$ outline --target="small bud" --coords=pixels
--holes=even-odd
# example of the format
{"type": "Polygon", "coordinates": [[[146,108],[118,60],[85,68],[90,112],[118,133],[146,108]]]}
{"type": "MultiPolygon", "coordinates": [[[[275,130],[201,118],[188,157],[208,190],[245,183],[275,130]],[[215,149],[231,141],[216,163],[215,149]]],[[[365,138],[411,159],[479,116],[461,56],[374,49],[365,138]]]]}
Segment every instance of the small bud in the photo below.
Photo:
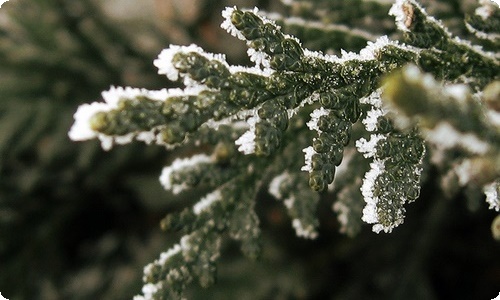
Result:
{"type": "Polygon", "coordinates": [[[493,238],[498,241],[500,241],[500,215],[497,215],[493,221],[491,225],[491,229],[493,238]]]}
{"type": "Polygon", "coordinates": [[[175,125],[173,124],[169,126],[168,127],[161,130],[160,133],[161,140],[168,144],[173,144],[180,143],[184,140],[185,136],[185,133],[179,125],[175,125]]]}
{"type": "Polygon", "coordinates": [[[343,99],[340,93],[339,93],[335,91],[326,91],[328,92],[321,93],[320,96],[320,102],[323,107],[328,109],[332,109],[336,110],[344,108],[346,103],[343,99]]]}
{"type": "Polygon", "coordinates": [[[109,126],[109,121],[108,116],[106,112],[98,112],[92,116],[89,121],[91,129],[95,131],[104,132],[109,126]]]}
{"type": "Polygon", "coordinates": [[[321,171],[312,171],[310,174],[309,182],[309,186],[315,191],[322,191],[326,189],[327,185],[327,184],[321,171]]]}
{"type": "Polygon", "coordinates": [[[313,142],[313,149],[318,153],[324,153],[329,150],[330,146],[329,140],[325,138],[323,134],[319,137],[314,139],[313,142]]]}
{"type": "Polygon", "coordinates": [[[295,40],[287,38],[283,40],[281,44],[283,49],[283,53],[292,58],[298,60],[303,55],[303,51],[300,45],[295,40]]]}
{"type": "Polygon", "coordinates": [[[353,101],[351,101],[345,108],[345,113],[347,118],[351,123],[355,123],[359,118],[361,114],[361,111],[358,99],[353,101]]]}
{"type": "Polygon", "coordinates": [[[259,51],[263,51],[265,48],[266,44],[266,40],[263,38],[259,38],[252,40],[249,45],[251,46],[250,47],[259,51]]]}
{"type": "Polygon", "coordinates": [[[333,151],[330,152],[331,161],[335,166],[339,166],[341,163],[343,159],[343,147],[333,146],[333,151]]]}
{"type": "Polygon", "coordinates": [[[391,132],[394,128],[391,121],[388,118],[384,117],[379,117],[377,120],[377,131],[381,133],[387,133],[391,132]]]}
{"type": "Polygon", "coordinates": [[[331,164],[328,163],[323,165],[322,170],[325,179],[328,184],[333,182],[334,177],[335,173],[335,166],[332,164],[331,164]]]}
{"type": "Polygon", "coordinates": [[[314,154],[311,159],[311,166],[312,170],[317,171],[321,170],[323,167],[324,162],[323,155],[319,154],[314,154]]]}

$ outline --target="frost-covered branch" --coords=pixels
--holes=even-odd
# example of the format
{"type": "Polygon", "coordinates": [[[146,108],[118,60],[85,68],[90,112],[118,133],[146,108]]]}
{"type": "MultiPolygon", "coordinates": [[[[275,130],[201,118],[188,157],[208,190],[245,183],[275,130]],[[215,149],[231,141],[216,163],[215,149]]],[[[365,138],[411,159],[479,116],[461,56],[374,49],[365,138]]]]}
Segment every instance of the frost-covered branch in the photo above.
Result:
{"type": "MultiPolygon", "coordinates": [[[[452,35],[441,22],[428,15],[415,0],[396,0],[388,13],[396,19],[395,25],[404,36],[403,41],[354,32],[366,44],[355,52],[341,51],[339,56],[307,49],[298,38],[284,32],[288,27],[302,28],[304,40],[313,26],[320,29],[318,35],[327,39],[332,32],[347,34],[346,25],[313,23],[302,20],[277,17],[277,22],[262,16],[257,9],[247,10],[229,7],[222,12],[224,19],[221,28],[246,43],[251,67],[234,66],[228,63],[223,55],[208,53],[196,45],[170,47],[162,51],[154,63],[169,80],[181,82],[185,88],[156,91],[130,88],[113,88],[103,94],[104,101],[81,105],[75,115],[75,122],[68,135],[74,140],[99,139],[104,149],[136,140],[165,146],[170,149],[182,145],[199,149],[194,156],[176,159],[161,172],[160,181],[164,188],[176,194],[195,188],[211,190],[190,208],[165,216],[161,228],[184,233],[180,241],[145,268],[143,295],[136,299],[182,298],[187,284],[197,280],[204,288],[214,282],[221,241],[230,238],[240,242],[242,253],[254,259],[260,254],[260,222],[255,210],[257,192],[264,188],[282,203],[298,236],[312,239],[318,236],[320,223],[316,213],[323,196],[334,195],[333,210],[338,213],[341,232],[354,236],[361,228],[361,220],[372,225],[375,232],[390,232],[404,221],[406,206],[418,198],[428,154],[444,175],[453,172],[459,186],[474,185],[483,189],[491,209],[499,210],[500,156],[498,54],[484,50],[452,35]]],[[[307,5],[301,1],[286,1],[290,5],[307,5]]]]}

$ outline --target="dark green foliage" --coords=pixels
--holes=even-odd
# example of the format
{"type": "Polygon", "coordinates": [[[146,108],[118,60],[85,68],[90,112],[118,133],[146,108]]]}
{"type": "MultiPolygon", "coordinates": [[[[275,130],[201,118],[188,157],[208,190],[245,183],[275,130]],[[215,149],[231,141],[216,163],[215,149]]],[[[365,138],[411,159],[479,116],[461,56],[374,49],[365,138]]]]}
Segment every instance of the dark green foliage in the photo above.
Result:
{"type": "MultiPolygon", "coordinates": [[[[472,155],[464,154],[454,164],[453,159],[440,161],[456,174],[459,185],[483,188],[491,207],[498,209],[498,196],[495,192],[497,169],[493,168],[481,184],[468,182],[476,175],[469,165],[486,165],[489,160],[496,162],[495,146],[482,145],[481,135],[496,136],[493,121],[484,119],[484,133],[468,133],[460,140],[460,133],[478,129],[434,119],[433,115],[441,116],[471,114],[470,120],[482,120],[482,109],[474,106],[470,100],[449,100],[447,104],[432,100],[435,95],[432,76],[450,83],[465,82],[473,89],[480,90],[497,76],[499,64],[494,56],[453,37],[443,25],[431,17],[414,1],[396,1],[389,11],[409,46],[381,37],[357,53],[344,53],[341,58],[307,50],[297,39],[282,32],[275,23],[259,16],[254,11],[226,8],[222,27],[239,39],[246,41],[250,58],[256,65],[252,68],[230,66],[223,56],[210,54],[193,45],[186,47],[172,46],[161,53],[155,64],[170,80],[183,80],[186,90],[167,90],[156,100],[164,104],[155,104],[141,95],[149,91],[110,90],[124,98],[116,104],[106,98],[108,109],[96,113],[91,106],[82,106],[75,116],[75,123],[70,134],[74,140],[87,140],[85,119],[80,116],[92,113],[91,128],[103,143],[121,143],[124,138],[148,135],[159,144],[174,146],[185,144],[201,146],[195,132],[207,126],[207,135],[215,135],[221,125],[233,135],[247,129],[235,142],[243,156],[227,143],[223,147],[223,152],[239,158],[224,160],[221,166],[229,171],[229,177],[214,176],[208,186],[213,190],[194,205],[192,213],[186,210],[164,219],[163,228],[185,231],[181,240],[145,270],[145,285],[140,299],[182,297],[186,284],[195,278],[204,288],[214,283],[215,263],[218,259],[221,234],[228,233],[231,238],[242,242],[241,250],[249,257],[258,258],[260,236],[259,219],[255,212],[255,197],[262,183],[270,179],[269,192],[285,204],[298,237],[316,238],[318,221],[315,215],[318,202],[317,192],[325,192],[333,182],[337,168],[343,161],[345,147],[352,147],[351,138],[353,127],[361,117],[370,138],[360,137],[355,143],[357,150],[372,161],[360,185],[358,176],[347,180],[336,190],[342,195],[334,207],[346,233],[355,234],[360,223],[348,224],[360,211],[360,200],[347,201],[345,197],[352,194],[354,187],[358,187],[366,204],[362,211],[362,220],[373,225],[373,232],[390,232],[404,222],[405,204],[413,202],[420,196],[421,176],[426,154],[424,140],[435,146],[435,154],[446,149],[469,148],[472,155]],[[299,148],[305,153],[305,164],[300,170],[309,172],[308,189],[304,192],[304,183],[288,161],[280,167],[281,155],[292,161],[298,156],[286,150],[299,148]],[[418,67],[407,67],[404,76],[408,82],[388,79],[382,87],[382,76],[406,65],[411,62],[430,74],[421,77],[418,67]],[[453,113],[448,107],[454,101],[470,102],[453,113]],[[393,112],[384,107],[379,88],[392,105],[393,112]],[[148,111],[142,107],[152,107],[151,122],[143,127],[148,111]],[[450,142],[439,141],[444,129],[450,132],[450,142]],[[304,131],[304,125],[317,134],[314,138],[304,131]],[[108,124],[123,127],[107,133],[108,124]],[[473,155],[489,153],[488,158],[478,159],[473,155]],[[155,123],[160,113],[165,119],[163,124],[155,123]],[[182,252],[183,266],[175,257],[182,252]],[[132,106],[123,105],[136,101],[145,103],[132,106]],[[302,135],[311,142],[307,143],[296,135],[302,135]],[[163,270],[158,277],[155,267],[163,270]],[[403,115],[394,115],[399,110],[403,110],[403,115]]],[[[164,169],[160,180],[166,189],[177,193],[204,183],[215,165],[221,164],[215,151],[211,156],[200,154],[184,159],[178,159],[164,169]]],[[[463,97],[450,87],[450,99],[463,97]]]]}

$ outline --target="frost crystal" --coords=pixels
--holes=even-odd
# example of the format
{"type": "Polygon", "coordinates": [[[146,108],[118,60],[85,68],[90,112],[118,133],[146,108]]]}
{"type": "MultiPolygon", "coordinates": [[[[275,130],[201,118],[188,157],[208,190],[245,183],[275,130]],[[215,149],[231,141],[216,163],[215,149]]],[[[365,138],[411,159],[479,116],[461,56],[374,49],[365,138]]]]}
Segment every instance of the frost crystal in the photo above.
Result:
{"type": "Polygon", "coordinates": [[[103,112],[107,112],[118,108],[119,101],[126,99],[134,99],[141,96],[145,96],[149,99],[159,101],[163,101],[167,99],[169,95],[175,94],[183,91],[179,89],[173,89],[169,90],[165,89],[153,91],[145,89],[141,89],[129,87],[117,87],[111,86],[110,90],[102,92],[102,97],[105,102],[95,102],[88,104],[81,104],[74,115],[75,121],[68,134],[70,138],[75,141],[79,141],[97,138],[101,141],[101,145],[104,150],[110,150],[114,143],[121,145],[130,143],[137,135],[141,135],[136,139],[150,143],[155,139],[154,132],[146,132],[142,134],[138,133],[131,133],[121,136],[110,136],[94,131],[91,127],[90,120],[96,113],[103,112]]]}
{"type": "Polygon", "coordinates": [[[310,130],[314,130],[320,132],[322,132],[321,131],[318,126],[318,122],[321,116],[325,116],[329,114],[330,110],[322,107],[318,109],[316,109],[310,114],[311,118],[309,122],[306,124],[310,130]]]}
{"type": "Polygon", "coordinates": [[[407,23],[407,19],[408,17],[404,10],[404,8],[407,4],[406,5],[406,0],[396,0],[395,2],[389,11],[389,15],[394,16],[395,18],[396,24],[398,29],[405,32],[409,31],[407,23]]]}
{"type": "Polygon", "coordinates": [[[170,45],[170,47],[165,49],[161,52],[156,60],[154,60],[154,64],[158,69],[158,74],[162,74],[166,75],[169,80],[173,81],[177,81],[179,77],[179,73],[177,69],[172,65],[172,60],[175,54],[179,52],[196,52],[200,53],[203,52],[201,48],[193,44],[189,46],[182,46],[170,45]]]}
{"type": "Polygon", "coordinates": [[[376,159],[370,164],[371,169],[365,175],[361,189],[362,194],[367,204],[364,209],[362,218],[364,222],[370,223],[374,223],[378,222],[378,217],[376,211],[376,205],[378,202],[378,197],[374,196],[373,191],[374,191],[375,181],[379,175],[383,173],[385,169],[384,161],[376,159]]]}
{"type": "Polygon", "coordinates": [[[376,153],[376,147],[379,142],[379,141],[387,139],[385,138],[387,137],[381,134],[371,134],[370,139],[368,142],[365,138],[360,138],[360,139],[356,141],[356,146],[359,152],[362,153],[364,157],[368,158],[370,157],[374,157],[376,153]]]}
{"type": "Polygon", "coordinates": [[[222,195],[220,191],[221,190],[217,190],[213,192],[208,194],[193,206],[193,212],[197,215],[198,215],[202,212],[208,209],[214,202],[219,201],[222,199],[222,195]]]}
{"type": "Polygon", "coordinates": [[[302,222],[298,219],[294,219],[292,222],[292,226],[293,226],[296,232],[297,236],[306,238],[310,239],[314,239],[317,238],[318,234],[317,233],[312,226],[308,226],[304,228],[302,222]]]}
{"type": "Polygon", "coordinates": [[[191,249],[191,244],[189,240],[191,239],[190,235],[184,235],[180,240],[180,250],[185,251],[191,249]]]}
{"type": "Polygon", "coordinates": [[[199,154],[193,156],[189,158],[181,159],[176,159],[171,165],[164,168],[163,169],[159,179],[161,183],[166,190],[171,190],[175,194],[177,194],[188,188],[187,183],[173,184],[171,176],[173,172],[181,170],[187,167],[194,166],[201,163],[211,163],[212,159],[208,155],[204,154],[199,154]]]}
{"type": "Polygon", "coordinates": [[[483,189],[483,190],[486,196],[486,201],[489,205],[489,209],[493,209],[498,212],[500,211],[500,182],[498,181],[485,185],[483,189]]]}
{"type": "Polygon", "coordinates": [[[382,89],[378,89],[372,93],[368,96],[360,99],[360,103],[365,104],[369,104],[375,107],[376,108],[381,108],[382,106],[382,102],[381,97],[382,89]]]}
{"type": "Polygon", "coordinates": [[[269,69],[270,67],[270,59],[269,55],[263,52],[255,50],[256,49],[250,48],[246,51],[251,61],[255,63],[256,66],[261,66],[265,68],[263,69],[269,69]]]}
{"type": "Polygon", "coordinates": [[[350,211],[350,207],[340,201],[336,201],[333,206],[333,209],[338,215],[337,219],[341,225],[341,232],[346,232],[346,228],[348,224],[348,218],[350,211]]]}
{"type": "Polygon", "coordinates": [[[469,183],[474,173],[473,167],[474,169],[474,167],[470,160],[467,159],[455,167],[454,166],[454,170],[458,178],[458,181],[461,186],[464,186],[469,183]]]}
{"type": "Polygon", "coordinates": [[[374,42],[368,41],[366,47],[360,50],[359,56],[360,57],[356,59],[367,60],[372,60],[376,59],[376,53],[382,48],[390,44],[395,44],[389,40],[387,36],[381,36],[374,42]]]}
{"type": "Polygon", "coordinates": [[[362,120],[362,122],[367,130],[367,131],[372,132],[376,130],[377,130],[377,126],[378,118],[384,115],[385,114],[383,110],[374,108],[367,112],[366,118],[362,120]]]}
{"type": "Polygon", "coordinates": [[[84,104],[79,106],[74,116],[75,121],[70,130],[68,134],[71,140],[76,141],[80,141],[92,139],[97,137],[98,133],[91,129],[90,124],[90,120],[92,116],[99,112],[108,111],[112,109],[107,103],[94,102],[90,104],[84,104]]]}
{"type": "Polygon", "coordinates": [[[177,254],[181,251],[181,248],[179,244],[177,244],[175,245],[167,251],[166,252],[162,252],[159,257],[158,262],[160,265],[164,265],[170,257],[171,257],[177,254]]]}
{"type": "Polygon", "coordinates": [[[141,132],[136,136],[136,138],[138,141],[142,141],[147,144],[151,144],[152,142],[156,140],[156,134],[153,129],[153,131],[149,131],[141,132]]]}
{"type": "Polygon", "coordinates": [[[283,201],[284,204],[287,209],[292,209],[293,206],[296,200],[295,197],[291,196],[290,197],[283,201]]]}
{"type": "Polygon", "coordinates": [[[236,7],[227,7],[222,11],[222,15],[224,19],[223,23],[221,24],[221,28],[225,29],[228,33],[235,37],[236,37],[241,40],[246,41],[246,40],[242,33],[233,25],[231,21],[231,17],[236,7]]]}
{"type": "Polygon", "coordinates": [[[495,1],[497,5],[500,5],[500,2],[499,4],[498,0],[481,0],[478,2],[482,5],[475,10],[475,14],[479,16],[484,20],[486,20],[490,18],[493,15],[494,9],[492,2],[495,1]]]}
{"type": "Polygon", "coordinates": [[[287,181],[290,181],[291,179],[290,175],[288,171],[286,171],[281,174],[277,176],[270,182],[268,192],[272,195],[277,199],[281,200],[283,197],[282,192],[281,194],[280,188],[283,183],[287,181]]]}
{"type": "Polygon", "coordinates": [[[149,283],[145,284],[142,289],[143,296],[139,295],[138,296],[134,296],[133,300],[151,300],[155,299],[155,295],[158,291],[162,290],[163,286],[162,282],[155,283],[157,284],[149,283]]]}
{"type": "Polygon", "coordinates": [[[122,99],[134,99],[140,96],[145,96],[150,99],[155,100],[162,101],[166,99],[168,95],[168,90],[164,89],[155,91],[151,91],[146,89],[142,89],[129,87],[116,87],[112,86],[108,91],[103,91],[102,96],[105,102],[109,104],[113,108],[117,108],[118,102],[122,99]]]}
{"type": "Polygon", "coordinates": [[[431,130],[426,130],[426,140],[436,145],[437,149],[444,150],[450,149],[456,147],[460,147],[474,154],[485,154],[489,149],[489,145],[485,142],[480,139],[475,135],[471,133],[463,133],[456,131],[456,129],[447,122],[441,122],[431,130]]]}
{"type": "Polygon", "coordinates": [[[305,165],[300,169],[303,171],[312,171],[312,158],[315,153],[316,155],[316,152],[312,146],[306,147],[308,148],[303,149],[303,151],[305,154],[305,165]]]}
{"type": "MultiPolygon", "coordinates": [[[[187,53],[194,52],[205,57],[210,60],[217,60],[227,66],[224,54],[213,54],[204,52],[202,48],[194,44],[188,46],[184,46],[170,45],[169,48],[163,49],[156,60],[154,60],[154,64],[158,69],[158,74],[162,74],[166,75],[169,80],[173,81],[177,81],[179,78],[179,71],[174,67],[173,62],[174,55],[178,53],[187,53]]],[[[199,85],[195,82],[192,82],[190,78],[186,76],[184,79],[184,84],[189,87],[193,85],[199,85]]]]}
{"type": "Polygon", "coordinates": [[[256,133],[255,135],[256,124],[260,121],[260,117],[255,113],[252,117],[248,118],[247,122],[249,126],[250,127],[248,131],[247,131],[235,141],[235,144],[241,146],[237,149],[241,152],[245,154],[251,154],[255,152],[255,141],[256,133]]]}

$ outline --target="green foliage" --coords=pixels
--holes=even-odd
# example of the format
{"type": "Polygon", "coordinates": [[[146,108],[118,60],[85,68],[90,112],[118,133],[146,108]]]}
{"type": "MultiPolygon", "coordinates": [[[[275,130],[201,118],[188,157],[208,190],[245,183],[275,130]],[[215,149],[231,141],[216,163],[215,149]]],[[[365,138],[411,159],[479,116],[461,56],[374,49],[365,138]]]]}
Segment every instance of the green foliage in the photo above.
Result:
{"type": "MultiPolygon", "coordinates": [[[[405,205],[419,198],[421,176],[426,150],[424,139],[436,146],[433,154],[445,149],[467,148],[461,158],[452,162],[460,185],[483,186],[491,207],[499,209],[495,179],[500,173],[498,168],[489,169],[482,181],[472,180],[476,165],[498,165],[499,130],[494,110],[490,119],[483,117],[485,108],[457,89],[440,92],[430,75],[420,75],[420,69],[450,83],[466,83],[476,91],[480,91],[500,74],[500,64],[494,55],[452,36],[445,27],[414,1],[396,1],[388,12],[396,18],[397,28],[403,32],[404,45],[382,36],[356,54],[344,52],[341,58],[304,49],[299,40],[282,32],[277,24],[258,15],[257,10],[249,11],[226,7],[222,28],[247,43],[250,60],[256,64],[251,68],[230,66],[222,55],[210,54],[193,45],[186,47],[172,46],[161,53],[155,64],[170,80],[182,80],[186,88],[182,90],[164,90],[155,92],[133,89],[110,90],[105,103],[82,106],[75,115],[76,121],[69,135],[77,141],[97,136],[106,148],[136,139],[174,147],[183,144],[201,146],[198,131],[218,136],[220,127],[238,137],[232,145],[224,143],[226,158],[223,163],[205,154],[199,154],[187,159],[179,159],[164,169],[160,180],[166,189],[175,193],[202,185],[214,189],[190,209],[168,216],[162,223],[164,228],[184,231],[181,241],[145,269],[143,295],[136,299],[182,298],[186,284],[195,279],[203,288],[215,283],[215,264],[219,256],[221,239],[224,233],[241,242],[242,252],[253,259],[259,256],[259,219],[254,210],[256,193],[271,177],[269,192],[284,203],[298,236],[315,239],[319,223],[315,215],[319,199],[316,193],[327,190],[334,180],[336,168],[342,163],[345,147],[351,147],[352,126],[361,118],[370,139],[361,136],[355,143],[357,150],[372,161],[361,185],[355,178],[348,180],[334,209],[339,213],[344,232],[353,235],[359,230],[350,213],[351,205],[354,215],[360,214],[360,205],[345,198],[353,192],[347,183],[359,188],[366,204],[362,211],[362,220],[373,225],[373,232],[390,232],[404,221],[405,205]],[[291,162],[298,160],[297,149],[303,149],[305,165],[300,170],[309,172],[308,189],[302,175],[291,162]],[[419,66],[406,68],[402,76],[395,73],[380,86],[382,76],[402,67],[410,62],[419,66]],[[450,136],[448,141],[439,141],[444,129],[450,136]],[[391,102],[392,110],[383,106],[382,97],[391,102]],[[476,155],[486,155],[478,162],[476,155]],[[291,163],[280,164],[283,158],[291,163]],[[210,181],[207,174],[215,174],[210,181]]],[[[314,33],[323,34],[328,40],[329,31],[314,33]]]]}

